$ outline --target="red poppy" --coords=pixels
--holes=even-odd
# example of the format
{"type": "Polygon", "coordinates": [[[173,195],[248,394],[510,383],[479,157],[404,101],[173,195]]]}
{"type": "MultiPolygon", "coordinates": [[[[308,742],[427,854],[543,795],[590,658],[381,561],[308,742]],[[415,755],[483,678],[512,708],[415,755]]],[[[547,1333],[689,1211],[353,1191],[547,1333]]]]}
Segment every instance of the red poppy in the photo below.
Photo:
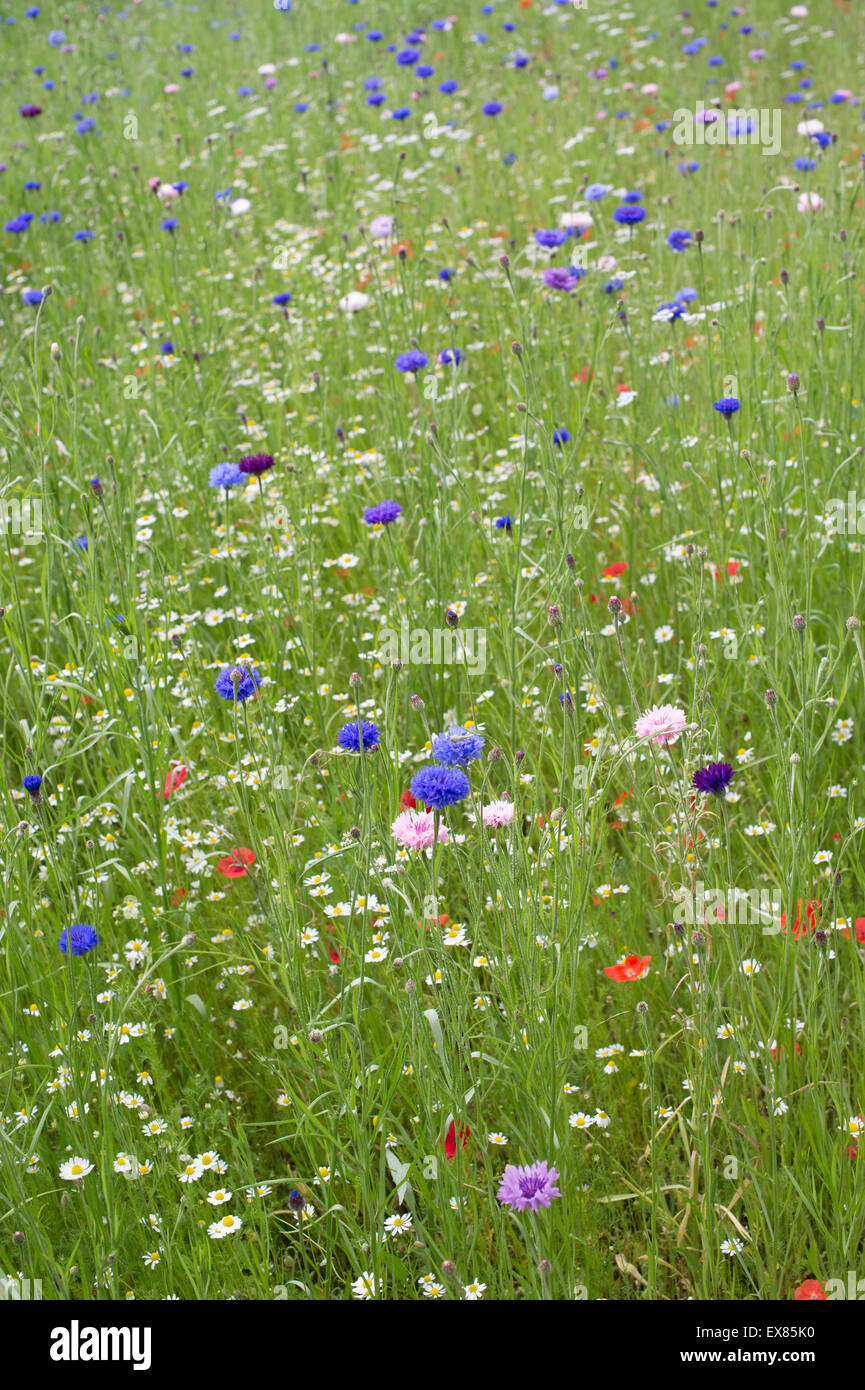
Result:
{"type": "Polygon", "coordinates": [[[165,779],[164,794],[164,799],[168,800],[171,793],[179,788],[185,780],[187,775],[187,769],[185,765],[172,765],[165,779]]]}
{"type": "MultiPolygon", "coordinates": [[[[792,931],[793,937],[806,936],[809,928],[814,929],[819,925],[818,918],[820,910],[820,902],[808,902],[806,913],[808,921],[806,925],[801,925],[801,910],[802,904],[801,900],[797,898],[796,917],[792,931]]],[[[786,932],[787,917],[784,911],[780,918],[782,931],[786,932]]]]}
{"type": "Polygon", "coordinates": [[[180,887],[174,894],[171,899],[172,905],[179,906],[187,895],[187,891],[185,887],[180,887]]]}
{"type": "MultiPolygon", "coordinates": [[[[856,917],[854,925],[855,938],[857,942],[865,944],[865,917],[856,917]]],[[[849,939],[849,928],[845,927],[840,930],[844,937],[849,939]]]]}
{"type": "Polygon", "coordinates": [[[624,573],[628,567],[626,562],[622,561],[618,561],[610,564],[603,571],[603,578],[614,578],[624,573]]]}
{"type": "Polygon", "coordinates": [[[417,807],[417,803],[410,790],[406,789],[402,794],[400,803],[403,809],[414,809],[417,807]]]}
{"type": "Polygon", "coordinates": [[[217,862],[217,870],[228,878],[236,878],[246,875],[246,866],[256,861],[256,855],[251,849],[243,847],[236,847],[229,856],[224,857],[217,862]]]}
{"type": "Polygon", "coordinates": [[[821,1282],[815,1279],[805,1280],[796,1290],[793,1296],[795,1301],[822,1301],[827,1300],[828,1296],[821,1282]]]}
{"type": "MultiPolygon", "coordinates": [[[[445,1150],[446,1160],[451,1161],[455,1159],[457,1150],[455,1122],[452,1120],[443,1142],[445,1150]]],[[[466,1126],[461,1125],[459,1133],[462,1141],[461,1148],[465,1150],[470,1134],[470,1129],[466,1126]]]]}
{"type": "Polygon", "coordinates": [[[624,982],[642,978],[648,969],[651,959],[649,955],[640,958],[635,953],[626,957],[624,961],[609,967],[604,967],[604,972],[608,977],[617,982],[624,982]]]}
{"type": "Polygon", "coordinates": [[[339,964],[340,958],[339,952],[328,942],[327,947],[328,956],[333,964],[339,964]]]}

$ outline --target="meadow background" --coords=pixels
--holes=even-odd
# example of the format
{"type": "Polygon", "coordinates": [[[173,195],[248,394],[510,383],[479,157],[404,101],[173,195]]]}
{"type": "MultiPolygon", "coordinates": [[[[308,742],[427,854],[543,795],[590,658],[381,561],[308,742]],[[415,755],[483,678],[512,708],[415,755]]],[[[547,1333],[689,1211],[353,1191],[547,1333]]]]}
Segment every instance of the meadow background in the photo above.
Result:
{"type": "Polygon", "coordinates": [[[863,19],[851,3],[749,5],[454,3],[452,14],[413,0],[33,6],[18,0],[0,18],[3,220],[0,360],[3,538],[0,692],[4,767],[0,1005],[0,1275],[41,1281],[47,1299],[791,1299],[862,1270],[865,929],[860,501],[863,447],[863,19]],[[439,733],[456,724],[482,738],[436,851],[400,846],[391,829],[439,733]],[[779,114],[780,145],[675,143],[674,112],[701,103],[779,114]],[[506,1164],[554,1166],[560,1195],[522,1213],[496,1197],[506,1164]],[[784,920],[681,911],[698,887],[779,896],[784,920]],[[660,746],[634,733],[639,714],[665,704],[684,712],[682,733],[660,746]],[[210,485],[215,466],[264,454],[274,465],[225,487],[210,485]],[[696,792],[693,772],[718,760],[734,769],[726,798],[696,792]],[[424,641],[471,633],[473,660],[432,660],[424,641]],[[339,744],[367,721],[379,740],[362,754],[339,744]],[[99,937],[82,955],[67,947],[75,924],[99,937]],[[234,700],[230,671],[249,669],[250,699],[234,700]],[[402,511],[376,526],[363,515],[386,500],[402,511]],[[388,647],[405,630],[423,661],[388,647]]]}

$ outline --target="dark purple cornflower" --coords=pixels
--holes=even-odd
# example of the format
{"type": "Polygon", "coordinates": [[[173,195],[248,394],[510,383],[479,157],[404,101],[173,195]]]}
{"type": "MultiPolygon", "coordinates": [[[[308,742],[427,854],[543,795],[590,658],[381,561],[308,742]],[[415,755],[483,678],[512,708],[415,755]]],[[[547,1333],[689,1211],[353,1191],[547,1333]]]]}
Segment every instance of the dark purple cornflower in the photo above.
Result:
{"type": "Polygon", "coordinates": [[[385,500],[364,510],[363,519],[369,527],[388,525],[397,519],[403,510],[400,504],[392,500],[385,500]]]}
{"type": "Polygon", "coordinates": [[[238,469],[243,473],[259,477],[274,466],[274,460],[272,456],[265,454],[257,454],[243,457],[238,462],[238,469]]]}
{"type": "Polygon", "coordinates": [[[35,104],[25,104],[19,108],[19,114],[25,118],[34,118],[42,114],[42,108],[35,104]]]}
{"type": "Polygon", "coordinates": [[[695,789],[699,792],[721,798],[725,797],[727,787],[735,774],[731,765],[723,762],[709,764],[695,772],[692,779],[695,789]]]}

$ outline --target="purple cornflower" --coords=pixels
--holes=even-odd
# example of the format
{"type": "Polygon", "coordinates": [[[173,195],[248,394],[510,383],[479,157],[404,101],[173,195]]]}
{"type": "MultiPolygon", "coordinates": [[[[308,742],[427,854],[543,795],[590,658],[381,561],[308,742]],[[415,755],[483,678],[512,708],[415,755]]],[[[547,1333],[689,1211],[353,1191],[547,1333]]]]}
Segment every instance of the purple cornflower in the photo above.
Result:
{"type": "Polygon", "coordinates": [[[740,402],[738,398],[734,397],[725,397],[712,404],[714,409],[726,417],[728,417],[740,410],[740,402]]]}
{"type": "Polygon", "coordinates": [[[469,794],[470,785],[466,774],[458,768],[451,768],[429,765],[420,769],[411,781],[410,790],[416,801],[440,810],[463,799],[469,794]]]}
{"type": "Polygon", "coordinates": [[[547,1160],[524,1166],[506,1165],[497,1194],[498,1201],[521,1212],[527,1210],[536,1211],[541,1207],[549,1207],[553,1198],[561,1197],[561,1193],[555,1185],[559,1176],[555,1169],[549,1167],[547,1160]]]}
{"type": "Polygon", "coordinates": [[[388,525],[397,519],[403,510],[400,504],[392,500],[385,500],[364,510],[363,519],[369,527],[388,525]]]}
{"type": "Polygon", "coordinates": [[[709,764],[695,772],[692,779],[695,789],[699,792],[721,798],[725,797],[727,787],[735,774],[731,765],[723,762],[709,764]]]}
{"type": "Polygon", "coordinates": [[[461,726],[452,726],[442,733],[432,737],[432,752],[436,762],[448,768],[463,767],[480,757],[486,741],[483,737],[461,726]]]}
{"type": "Polygon", "coordinates": [[[38,116],[42,113],[42,108],[35,104],[25,104],[19,108],[19,114],[25,118],[34,118],[38,116]]]}
{"type": "Polygon", "coordinates": [[[59,948],[65,955],[70,953],[74,956],[82,956],[95,947],[101,941],[92,925],[76,923],[62,929],[58,944],[59,948]]]}
{"type": "Polygon", "coordinates": [[[362,744],[363,751],[369,751],[379,746],[380,733],[375,724],[370,721],[363,721],[359,728],[357,721],[346,723],[340,730],[337,736],[337,742],[340,747],[349,752],[359,752],[362,744]]]}
{"type": "Polygon", "coordinates": [[[274,466],[274,460],[272,456],[263,454],[242,457],[237,465],[241,473],[247,474],[259,477],[274,466]]]}
{"type": "Polygon", "coordinates": [[[220,672],[215,683],[214,688],[221,698],[231,701],[244,702],[256,693],[257,688],[261,686],[262,680],[260,673],[256,668],[229,667],[225,666],[220,672]]]}
{"type": "Polygon", "coordinates": [[[412,349],[401,354],[396,358],[395,363],[397,370],[404,372],[416,372],[426,367],[428,363],[428,357],[422,352],[416,349],[412,349]]]}
{"type": "Polygon", "coordinates": [[[543,270],[543,281],[547,287],[554,290],[571,291],[577,287],[578,279],[568,267],[548,267],[543,270]]]}

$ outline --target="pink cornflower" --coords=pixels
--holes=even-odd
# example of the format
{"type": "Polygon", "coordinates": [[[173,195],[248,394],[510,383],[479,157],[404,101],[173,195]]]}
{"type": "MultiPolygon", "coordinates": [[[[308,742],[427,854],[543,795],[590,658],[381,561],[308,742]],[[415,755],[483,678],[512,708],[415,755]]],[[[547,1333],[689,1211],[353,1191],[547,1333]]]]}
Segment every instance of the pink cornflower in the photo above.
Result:
{"type": "Polygon", "coordinates": [[[514,818],[514,803],[504,800],[496,800],[482,808],[482,820],[484,825],[488,827],[501,827],[511,824],[514,818]]]}
{"type": "MultiPolygon", "coordinates": [[[[428,812],[409,809],[397,816],[391,827],[391,831],[398,844],[407,849],[424,850],[432,846],[434,841],[434,818],[432,812],[428,812]]],[[[446,825],[440,823],[438,835],[439,842],[446,843],[449,838],[449,832],[446,825]]]]}
{"type": "Polygon", "coordinates": [[[663,745],[675,741],[686,726],[686,714],[675,706],[666,704],[661,706],[654,706],[640,715],[635,725],[635,730],[639,738],[651,738],[656,745],[663,745]]]}
{"type": "Polygon", "coordinates": [[[526,1210],[537,1211],[541,1206],[549,1208],[552,1198],[562,1197],[556,1185],[559,1175],[545,1160],[526,1166],[507,1165],[502,1176],[497,1194],[498,1201],[521,1212],[526,1210]]]}

